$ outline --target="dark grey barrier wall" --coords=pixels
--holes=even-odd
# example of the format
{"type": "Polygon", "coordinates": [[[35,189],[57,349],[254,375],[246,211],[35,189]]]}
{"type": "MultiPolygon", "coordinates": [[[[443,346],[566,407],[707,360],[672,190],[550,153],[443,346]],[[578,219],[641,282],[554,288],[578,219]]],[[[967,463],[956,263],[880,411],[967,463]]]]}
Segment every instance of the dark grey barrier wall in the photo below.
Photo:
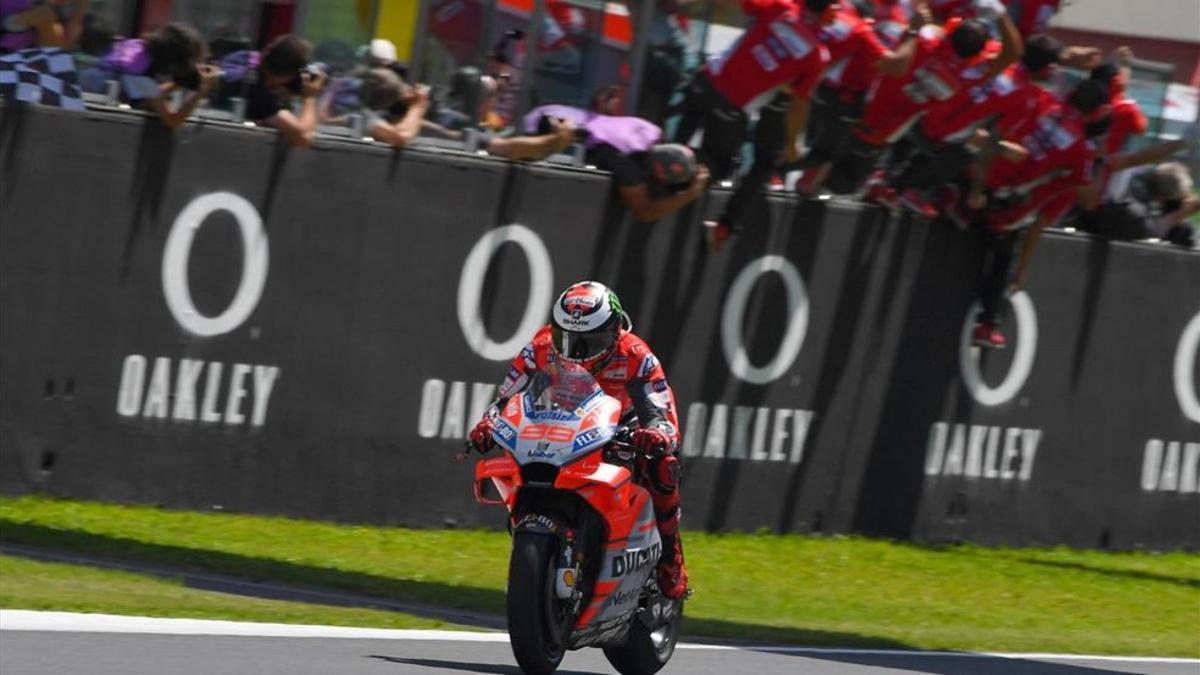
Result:
{"type": "Polygon", "coordinates": [[[971,235],[842,205],[770,199],[754,215],[755,228],[721,256],[704,253],[698,220],[719,208],[723,195],[713,194],[693,212],[652,226],[629,223],[610,205],[608,179],[600,174],[334,142],[306,151],[290,151],[262,132],[192,125],[173,136],[134,116],[7,109],[0,143],[0,490],[360,521],[425,525],[497,525],[502,516],[471,501],[470,467],[450,460],[522,343],[545,318],[554,293],[573,280],[592,276],[615,286],[665,365],[678,396],[685,435],[685,516],[690,527],[869,533],[915,539],[1122,547],[1195,547],[1200,541],[1200,404],[1196,400],[1200,299],[1200,255],[1059,236],[1043,241],[1027,292],[1014,297],[1013,350],[979,356],[962,341],[981,253],[971,235]]]}

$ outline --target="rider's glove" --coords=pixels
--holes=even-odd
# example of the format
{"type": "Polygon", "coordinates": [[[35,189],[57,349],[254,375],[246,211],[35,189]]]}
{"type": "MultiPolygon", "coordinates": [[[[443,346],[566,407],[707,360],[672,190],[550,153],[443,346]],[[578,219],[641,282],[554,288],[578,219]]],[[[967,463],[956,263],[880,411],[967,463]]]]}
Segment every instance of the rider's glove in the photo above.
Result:
{"type": "Polygon", "coordinates": [[[492,449],[495,445],[493,434],[494,425],[490,415],[484,417],[471,431],[469,435],[469,439],[473,448],[482,454],[492,449]]]}
{"type": "Polygon", "coordinates": [[[633,432],[632,443],[638,450],[655,455],[664,455],[669,453],[671,446],[671,440],[666,431],[659,427],[638,428],[633,432]]]}
{"type": "Polygon", "coordinates": [[[975,0],[974,7],[977,15],[981,18],[989,21],[993,21],[997,20],[1006,13],[1006,8],[1001,0],[975,0]]]}

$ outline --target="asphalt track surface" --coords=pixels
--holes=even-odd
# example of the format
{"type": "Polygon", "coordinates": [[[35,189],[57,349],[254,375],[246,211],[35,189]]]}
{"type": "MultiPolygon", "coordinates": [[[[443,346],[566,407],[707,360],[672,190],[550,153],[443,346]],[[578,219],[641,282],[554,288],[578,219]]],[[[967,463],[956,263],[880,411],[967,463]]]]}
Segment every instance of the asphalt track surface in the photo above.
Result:
{"type": "MultiPolygon", "coordinates": [[[[91,631],[12,629],[13,623],[0,629],[0,672],[4,675],[175,675],[274,674],[417,675],[477,673],[494,674],[519,674],[504,634],[451,634],[440,631],[349,632],[341,637],[292,637],[214,634],[155,633],[91,631]],[[395,639],[378,639],[375,634],[395,635],[395,639]]],[[[1148,675],[1195,675],[1200,672],[1200,661],[1168,660],[1124,660],[1105,658],[960,654],[805,650],[682,644],[664,673],[706,675],[828,673],[836,675],[875,675],[887,673],[1079,675],[1140,672],[1148,675]]],[[[587,649],[568,654],[559,672],[567,675],[614,673],[599,650],[587,649]]]]}

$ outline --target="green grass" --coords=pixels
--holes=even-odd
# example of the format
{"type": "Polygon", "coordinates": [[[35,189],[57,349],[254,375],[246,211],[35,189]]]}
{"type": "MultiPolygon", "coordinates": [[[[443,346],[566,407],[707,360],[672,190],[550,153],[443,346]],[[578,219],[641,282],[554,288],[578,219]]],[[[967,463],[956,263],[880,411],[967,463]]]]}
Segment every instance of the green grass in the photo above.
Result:
{"type": "Polygon", "coordinates": [[[187,588],[181,580],[171,580],[74,564],[50,563],[0,555],[0,607],[12,608],[186,618],[239,620],[260,622],[425,629],[456,629],[461,627],[443,622],[390,611],[324,606],[289,601],[269,600],[187,588]]]}
{"type": "MultiPolygon", "coordinates": [[[[685,535],[690,572],[697,594],[687,606],[686,632],[693,635],[825,645],[1004,651],[1036,651],[1200,657],[1200,556],[1193,554],[1102,553],[1096,551],[1000,549],[965,546],[937,548],[857,538],[756,535],[715,535],[691,532],[685,535]]],[[[505,533],[452,530],[429,531],[343,525],[220,513],[196,513],[26,497],[0,500],[0,539],[52,548],[372,594],[502,614],[509,541],[505,533]]],[[[12,603],[7,580],[0,578],[0,598],[12,603]]]]}

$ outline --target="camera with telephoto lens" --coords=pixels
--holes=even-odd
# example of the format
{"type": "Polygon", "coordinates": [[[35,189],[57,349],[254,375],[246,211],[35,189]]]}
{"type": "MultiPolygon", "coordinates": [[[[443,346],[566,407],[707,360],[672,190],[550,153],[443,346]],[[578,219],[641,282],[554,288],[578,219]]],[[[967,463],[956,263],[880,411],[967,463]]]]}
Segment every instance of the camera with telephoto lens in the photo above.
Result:
{"type": "Polygon", "coordinates": [[[318,76],[319,74],[328,72],[328,65],[318,62],[313,62],[307,64],[298,70],[296,76],[287,84],[287,90],[294,94],[298,94],[302,93],[303,84],[306,78],[310,78],[318,76]]]}
{"type": "MultiPolygon", "coordinates": [[[[535,130],[538,135],[544,135],[553,133],[555,124],[562,124],[570,121],[564,118],[555,117],[548,115],[542,115],[535,130]]],[[[584,142],[590,137],[590,133],[585,128],[577,127],[573,131],[573,135],[576,142],[584,142]]]]}
{"type": "Polygon", "coordinates": [[[177,86],[194,91],[199,89],[201,81],[199,67],[192,67],[186,71],[175,74],[171,79],[177,86]]]}

